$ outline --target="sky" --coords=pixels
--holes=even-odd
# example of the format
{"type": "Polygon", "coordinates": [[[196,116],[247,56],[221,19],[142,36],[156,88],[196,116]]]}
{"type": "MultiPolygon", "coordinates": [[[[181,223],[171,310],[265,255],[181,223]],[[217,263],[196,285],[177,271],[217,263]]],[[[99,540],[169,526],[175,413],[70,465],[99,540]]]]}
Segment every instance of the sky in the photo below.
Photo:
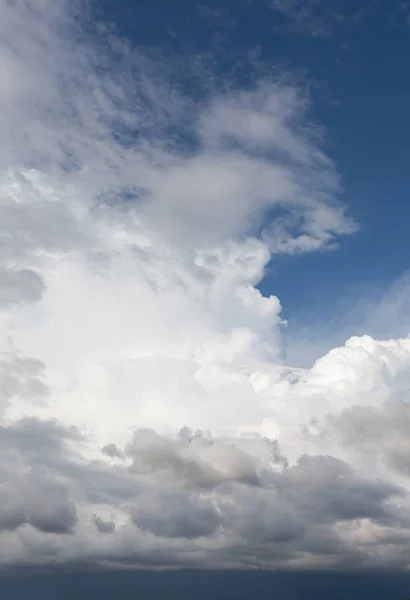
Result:
{"type": "Polygon", "coordinates": [[[406,2],[371,0],[359,3],[346,0],[327,2],[289,0],[198,3],[180,0],[175,4],[166,5],[160,0],[147,3],[135,10],[135,3],[125,0],[113,3],[108,0],[102,3],[102,12],[114,21],[119,31],[135,43],[153,51],[164,50],[180,61],[208,61],[221,74],[234,70],[236,83],[241,86],[255,66],[293,77],[311,95],[310,116],[322,130],[327,155],[335,162],[341,181],[340,195],[360,227],[360,234],[343,239],[337,253],[306,253],[294,258],[287,255],[276,256],[259,287],[264,294],[274,293],[279,296],[292,338],[287,347],[289,360],[308,365],[335,345],[343,344],[348,335],[368,333],[380,337],[407,335],[410,323],[405,310],[382,324],[377,308],[390,300],[390,291],[402,283],[407,274],[407,224],[410,208],[406,195],[409,183],[406,154],[409,131],[407,115],[410,98],[410,84],[402,74],[408,69],[409,40],[408,36],[409,6],[406,2]],[[252,65],[247,64],[250,55],[254,58],[252,65]]]}
{"type": "Polygon", "coordinates": [[[187,598],[196,588],[214,597],[254,598],[255,592],[289,598],[328,597],[336,587],[340,598],[410,596],[410,447],[407,434],[410,421],[410,282],[407,262],[409,97],[410,3],[393,1],[243,0],[217,2],[101,0],[0,0],[0,451],[0,584],[10,597],[107,597],[108,590],[187,598]]]}

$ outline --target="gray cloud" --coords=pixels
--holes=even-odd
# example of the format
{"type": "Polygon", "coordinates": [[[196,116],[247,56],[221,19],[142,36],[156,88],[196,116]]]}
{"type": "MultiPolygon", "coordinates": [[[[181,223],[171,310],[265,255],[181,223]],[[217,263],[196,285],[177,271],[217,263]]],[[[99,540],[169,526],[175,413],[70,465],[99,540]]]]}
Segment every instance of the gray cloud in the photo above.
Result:
{"type": "Polygon", "coordinates": [[[1,529],[15,530],[24,525],[30,525],[40,532],[47,534],[70,534],[74,532],[77,521],[77,517],[75,505],[68,496],[66,489],[48,478],[34,472],[30,472],[24,475],[13,476],[3,480],[0,490],[1,503],[0,524],[1,529]]]}
{"type": "Polygon", "coordinates": [[[35,302],[40,299],[45,286],[40,276],[33,271],[28,269],[14,270],[4,270],[0,271],[0,306],[9,306],[17,303],[26,302],[35,302]]]}
{"type": "Polygon", "coordinates": [[[323,523],[364,518],[383,521],[390,514],[385,502],[396,495],[400,495],[405,492],[398,487],[381,481],[368,480],[357,476],[349,465],[332,457],[322,456],[302,456],[296,465],[281,476],[285,479],[284,496],[288,499],[312,520],[323,523]]]}
{"type": "Polygon", "coordinates": [[[236,481],[255,486],[260,485],[260,476],[257,462],[253,460],[251,456],[233,445],[217,440],[207,439],[198,434],[188,438],[184,435],[178,439],[173,440],[159,435],[151,430],[140,430],[134,434],[132,442],[127,448],[127,454],[133,458],[133,470],[140,473],[149,472],[155,473],[157,477],[205,488],[213,488],[227,481],[236,481]]]}
{"type": "MultiPolygon", "coordinates": [[[[184,430],[183,435],[170,438],[149,432],[149,462],[146,456],[147,431],[135,432],[127,452],[141,453],[140,470],[121,462],[80,459],[79,451],[81,439],[75,431],[67,430],[57,425],[25,420],[0,430],[0,444],[5,449],[0,488],[1,499],[0,526],[11,535],[31,526],[58,547],[60,536],[75,535],[76,545],[66,544],[66,560],[77,560],[82,553],[76,544],[99,547],[98,556],[113,564],[129,560],[142,565],[211,565],[216,560],[222,564],[266,566],[271,562],[284,565],[302,553],[311,556],[312,564],[331,559],[337,565],[359,563],[364,566],[376,560],[380,545],[389,544],[395,538],[395,548],[406,542],[402,532],[409,528],[409,513],[394,500],[403,497],[403,490],[397,485],[357,474],[349,464],[328,456],[302,456],[294,466],[267,460],[266,442],[257,437],[248,436],[244,447],[241,440],[208,439],[196,433],[193,438],[184,430]],[[366,552],[343,535],[343,527],[353,527],[364,520],[385,532],[385,538],[367,547],[366,552]],[[232,464],[258,465],[257,451],[264,457],[257,482],[233,476],[232,464]],[[178,462],[176,448],[182,454],[189,451],[191,462],[196,452],[201,453],[201,463],[178,462]],[[92,530],[87,526],[89,509],[95,510],[91,516],[92,530]],[[110,534],[101,543],[94,537],[100,534],[110,534]],[[170,469],[171,477],[163,477],[163,468],[170,469]],[[164,460],[164,447],[170,456],[170,461],[164,460]],[[131,549],[136,543],[139,549],[137,554],[131,549]]],[[[40,552],[35,559],[41,563],[45,559],[40,552]]]]}
{"type": "Polygon", "coordinates": [[[189,539],[212,536],[221,521],[217,511],[210,501],[204,500],[194,494],[189,494],[182,492],[166,491],[160,490],[139,497],[131,512],[133,521],[141,530],[147,530],[157,536],[165,538],[185,538],[189,539]]]}
{"type": "Polygon", "coordinates": [[[7,351],[0,354],[0,390],[1,394],[0,405],[0,412],[4,410],[13,399],[25,397],[29,397],[32,402],[38,402],[46,399],[49,393],[49,389],[43,379],[45,365],[40,360],[20,356],[16,353],[12,351],[7,351]]]}
{"type": "Polygon", "coordinates": [[[111,534],[115,532],[116,526],[115,528],[115,523],[111,521],[106,521],[102,519],[96,515],[93,515],[93,521],[97,529],[100,533],[107,534],[111,534]]]}

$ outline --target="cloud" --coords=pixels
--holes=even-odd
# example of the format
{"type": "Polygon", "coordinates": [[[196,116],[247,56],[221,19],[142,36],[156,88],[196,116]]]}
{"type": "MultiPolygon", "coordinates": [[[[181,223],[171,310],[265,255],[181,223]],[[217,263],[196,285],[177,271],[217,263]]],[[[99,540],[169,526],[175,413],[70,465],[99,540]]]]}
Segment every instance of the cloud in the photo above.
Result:
{"type": "Polygon", "coordinates": [[[44,289],[44,285],[40,277],[34,272],[28,269],[22,269],[17,271],[9,270],[10,271],[3,270],[0,274],[0,278],[1,294],[0,303],[6,305],[10,305],[21,302],[35,302],[39,300],[44,289]]]}
{"type": "Polygon", "coordinates": [[[5,351],[0,356],[0,369],[1,381],[0,385],[1,395],[1,402],[0,407],[2,411],[6,410],[12,401],[15,403],[22,399],[29,397],[32,402],[38,402],[47,397],[49,390],[43,379],[45,364],[36,359],[23,357],[12,351],[5,351]]]}
{"type": "Polygon", "coordinates": [[[317,38],[324,38],[328,37],[332,34],[335,27],[344,21],[343,8],[344,2],[337,2],[330,5],[319,0],[268,0],[268,6],[279,13],[289,21],[292,30],[310,35],[317,38]]]}
{"type": "Polygon", "coordinates": [[[97,529],[100,533],[103,533],[110,534],[115,532],[115,523],[111,521],[105,521],[96,515],[94,515],[94,522],[97,529]]]}
{"type": "Polygon", "coordinates": [[[133,470],[137,472],[154,472],[160,480],[161,476],[169,479],[184,482],[197,488],[212,489],[223,483],[231,481],[236,481],[251,485],[259,485],[258,465],[254,462],[249,454],[244,452],[238,447],[220,440],[205,439],[200,433],[186,439],[185,437],[175,440],[160,436],[151,430],[140,430],[134,434],[132,442],[128,447],[127,454],[131,456],[133,461],[133,470]]]}
{"type": "Polygon", "coordinates": [[[30,525],[41,533],[62,534],[73,533],[77,520],[75,506],[66,496],[65,490],[58,487],[54,484],[50,484],[40,477],[38,481],[26,481],[24,485],[10,489],[10,481],[6,492],[2,496],[2,509],[0,519],[0,530],[15,530],[25,524],[30,525]],[[17,498],[20,502],[16,503],[17,498]]]}
{"type": "Polygon", "coordinates": [[[298,364],[302,366],[310,367],[314,361],[333,348],[344,344],[346,339],[360,335],[368,335],[374,338],[384,340],[406,338],[410,332],[409,306],[410,287],[408,273],[404,273],[390,283],[367,283],[349,287],[349,294],[333,303],[326,319],[321,318],[321,311],[324,306],[319,304],[315,307],[313,315],[308,313],[293,316],[284,332],[284,343],[286,359],[290,364],[298,364]]]}
{"type": "Polygon", "coordinates": [[[186,76],[201,87],[182,90],[166,56],[157,60],[116,36],[110,24],[93,22],[92,5],[82,2],[15,0],[4,5],[0,27],[0,134],[2,141],[0,195],[0,392],[0,447],[3,461],[0,470],[0,562],[2,566],[76,562],[147,567],[237,567],[406,566],[408,559],[409,506],[405,430],[409,339],[380,342],[368,336],[352,338],[304,370],[283,365],[281,306],[277,296],[263,297],[255,287],[276,254],[335,249],[340,237],[358,229],[339,198],[341,186],[335,166],[322,150],[320,136],[309,121],[309,99],[292,83],[264,78],[247,87],[214,77],[211,87],[196,70],[186,76]],[[377,423],[382,446],[355,444],[358,429],[377,423]],[[398,433],[395,445],[388,427],[398,433]],[[399,401],[402,413],[393,420],[399,401]]]}
{"type": "Polygon", "coordinates": [[[220,518],[216,509],[211,502],[194,495],[188,495],[183,493],[161,492],[154,494],[141,495],[132,509],[132,521],[143,531],[148,531],[161,538],[180,538],[191,539],[212,536],[219,524],[220,518]]]}
{"type": "Polygon", "coordinates": [[[374,10],[375,4],[371,2],[362,2],[360,7],[346,0],[335,0],[331,3],[320,0],[266,0],[266,5],[282,17],[282,22],[276,29],[289,33],[310,36],[318,40],[332,38],[348,27],[350,32],[366,17],[374,10]]]}

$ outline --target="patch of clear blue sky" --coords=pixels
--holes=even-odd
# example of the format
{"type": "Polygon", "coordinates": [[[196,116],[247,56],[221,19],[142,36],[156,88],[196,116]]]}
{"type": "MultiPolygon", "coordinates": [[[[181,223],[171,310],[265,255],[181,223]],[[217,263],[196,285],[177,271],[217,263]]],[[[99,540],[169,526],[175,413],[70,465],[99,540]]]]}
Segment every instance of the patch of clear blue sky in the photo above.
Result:
{"type": "MultiPolygon", "coordinates": [[[[260,287],[264,294],[276,293],[284,305],[284,318],[309,321],[337,318],[337,314],[349,301],[369,289],[382,290],[409,268],[410,246],[409,226],[410,222],[410,141],[410,28],[406,3],[393,0],[365,0],[358,2],[343,0],[318,0],[315,11],[300,19],[301,11],[296,11],[296,22],[269,8],[263,0],[214,0],[206,2],[191,0],[103,0],[98,6],[117,26],[119,33],[129,38],[135,44],[191,56],[197,53],[210,52],[221,58],[220,69],[230,69],[235,60],[256,49],[261,59],[272,64],[283,64],[290,72],[303,73],[306,80],[312,82],[313,116],[326,127],[328,138],[327,152],[335,161],[342,178],[344,189],[343,198],[348,204],[350,214],[359,219],[360,233],[340,240],[339,251],[275,259],[260,287]],[[326,26],[326,36],[311,35],[317,24],[326,26]]],[[[305,7],[314,6],[312,0],[305,0],[305,7]]]]}

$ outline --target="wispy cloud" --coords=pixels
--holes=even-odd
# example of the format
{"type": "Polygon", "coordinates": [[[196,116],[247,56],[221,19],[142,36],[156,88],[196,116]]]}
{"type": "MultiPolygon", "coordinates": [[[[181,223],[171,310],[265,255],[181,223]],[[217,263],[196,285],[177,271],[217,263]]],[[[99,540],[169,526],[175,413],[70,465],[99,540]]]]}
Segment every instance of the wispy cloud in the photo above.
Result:
{"type": "Polygon", "coordinates": [[[283,18],[283,25],[279,27],[284,31],[311,36],[318,39],[330,38],[334,35],[339,33],[342,27],[347,27],[351,29],[356,24],[362,20],[378,4],[371,1],[361,2],[360,6],[350,0],[335,0],[331,2],[327,2],[324,0],[266,0],[267,6],[278,14],[283,18]]]}
{"type": "Polygon", "coordinates": [[[268,6],[282,15],[288,21],[289,27],[298,32],[307,34],[319,38],[330,36],[333,32],[335,27],[344,21],[342,9],[344,2],[334,2],[330,3],[319,0],[268,0],[268,6]]]}

